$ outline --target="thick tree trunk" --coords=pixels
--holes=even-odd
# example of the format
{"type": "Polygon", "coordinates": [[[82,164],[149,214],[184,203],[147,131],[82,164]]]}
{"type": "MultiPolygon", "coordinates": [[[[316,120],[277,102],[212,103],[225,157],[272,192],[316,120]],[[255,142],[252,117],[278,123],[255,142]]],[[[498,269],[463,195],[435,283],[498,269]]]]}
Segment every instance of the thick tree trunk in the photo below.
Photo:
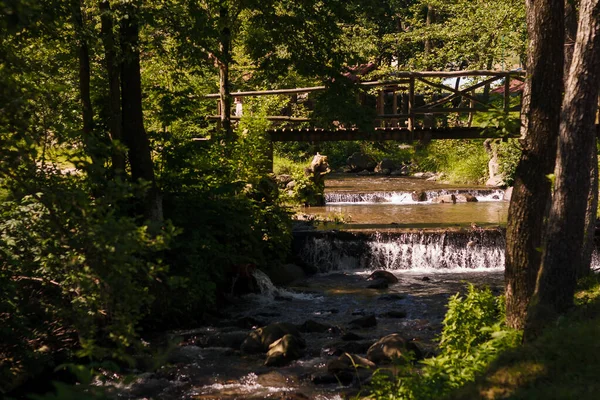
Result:
{"type": "Polygon", "coordinates": [[[120,175],[124,174],[126,167],[126,155],[120,150],[118,142],[123,142],[122,127],[121,101],[120,82],[120,71],[119,64],[117,60],[117,52],[113,28],[114,26],[111,8],[109,0],[100,0],[99,7],[101,14],[101,29],[102,37],[105,53],[105,64],[107,72],[109,84],[109,96],[108,100],[109,110],[109,123],[110,137],[113,144],[112,153],[112,168],[115,175],[120,175]]]}
{"type": "Polygon", "coordinates": [[[545,210],[550,196],[551,182],[546,176],[554,171],[556,148],[556,141],[559,129],[561,98],[563,86],[563,78],[564,0],[553,0],[541,2],[526,0],[529,44],[527,65],[528,77],[523,98],[521,141],[523,151],[516,172],[514,189],[508,215],[505,276],[506,286],[506,319],[509,326],[519,329],[524,326],[528,305],[535,288],[536,280],[541,260],[542,235],[544,227],[545,210]]]}
{"type": "Polygon", "coordinates": [[[228,147],[232,144],[234,140],[231,122],[231,116],[232,100],[229,76],[229,68],[231,61],[231,32],[229,26],[229,10],[227,4],[222,4],[219,10],[219,20],[220,30],[219,37],[220,55],[218,63],[219,67],[219,89],[221,108],[220,110],[221,114],[221,126],[223,130],[225,142],[228,147]]]}
{"type": "Polygon", "coordinates": [[[595,246],[595,231],[597,218],[598,200],[598,157],[597,152],[596,139],[594,139],[594,143],[590,149],[591,153],[590,180],[590,188],[588,193],[587,202],[586,217],[584,237],[584,243],[583,247],[581,268],[577,271],[577,279],[587,276],[591,273],[591,267],[592,257],[595,246]]]}
{"type": "Polygon", "coordinates": [[[138,19],[135,8],[130,5],[124,7],[124,12],[128,15],[128,19],[122,19],[120,31],[122,55],[121,76],[122,110],[123,138],[127,146],[132,178],[136,182],[142,180],[150,183],[150,188],[147,192],[144,201],[144,216],[152,221],[162,221],[162,200],[155,179],[149,141],[144,127],[143,118],[141,80],[139,49],[139,32],[138,19]]]}
{"type": "Polygon", "coordinates": [[[548,325],[573,305],[577,271],[581,270],[587,202],[587,195],[590,185],[591,149],[595,143],[595,114],[600,84],[600,0],[583,0],[581,4],[578,32],[562,108],[554,194],[548,224],[546,243],[535,294],[529,312],[525,334],[526,340],[536,337],[544,326],[548,325]]]}
{"type": "Polygon", "coordinates": [[[91,74],[90,69],[89,48],[86,36],[81,0],[73,0],[72,6],[73,8],[73,19],[76,35],[79,66],[78,74],[79,78],[79,85],[80,99],[82,107],[83,131],[84,138],[83,138],[87,154],[91,157],[93,165],[97,168],[101,168],[103,164],[102,156],[99,151],[100,140],[94,134],[94,130],[93,109],[91,100],[90,81],[91,74]]]}

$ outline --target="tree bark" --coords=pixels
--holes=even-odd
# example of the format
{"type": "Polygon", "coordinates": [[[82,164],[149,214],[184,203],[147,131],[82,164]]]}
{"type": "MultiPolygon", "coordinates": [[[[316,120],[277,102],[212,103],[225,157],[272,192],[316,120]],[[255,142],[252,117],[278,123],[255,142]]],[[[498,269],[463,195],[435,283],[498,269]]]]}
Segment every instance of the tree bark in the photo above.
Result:
{"type": "Polygon", "coordinates": [[[229,147],[234,141],[231,119],[232,98],[230,84],[229,68],[231,61],[231,33],[229,25],[229,7],[223,2],[219,10],[219,51],[220,53],[218,62],[219,70],[219,91],[221,107],[220,110],[221,113],[220,118],[221,126],[223,130],[226,146],[229,147]]]}
{"type": "Polygon", "coordinates": [[[109,84],[109,95],[108,99],[109,113],[109,125],[110,137],[112,144],[112,167],[114,175],[124,175],[126,167],[126,155],[120,150],[118,142],[123,142],[122,127],[121,101],[120,82],[120,68],[117,59],[117,51],[113,29],[113,21],[112,12],[109,0],[99,0],[99,7],[101,15],[101,31],[105,54],[105,65],[107,72],[109,84]]]}
{"type": "Polygon", "coordinates": [[[514,188],[508,215],[505,275],[506,287],[506,319],[509,326],[518,329],[523,328],[529,302],[535,290],[536,279],[540,264],[545,212],[550,195],[551,182],[546,175],[553,173],[556,154],[556,144],[559,128],[561,100],[563,85],[564,0],[552,0],[541,2],[526,0],[529,44],[527,66],[528,74],[523,99],[521,142],[523,151],[516,172],[514,188]]]}
{"type": "MultiPolygon", "coordinates": [[[[434,21],[435,23],[435,10],[433,6],[429,5],[427,5],[426,24],[426,26],[430,26],[434,21]]],[[[425,39],[424,48],[424,54],[426,60],[429,56],[433,47],[431,39],[427,38],[425,39]]]]}
{"type": "Polygon", "coordinates": [[[122,110],[123,138],[127,146],[132,178],[135,182],[141,181],[150,182],[150,187],[144,200],[144,216],[154,222],[162,221],[162,200],[155,179],[149,141],[144,127],[142,101],[139,43],[139,23],[136,8],[129,2],[124,8],[124,13],[129,17],[121,19],[120,33],[122,54],[121,75],[122,110]]]}
{"type": "Polygon", "coordinates": [[[590,187],[587,199],[586,220],[585,224],[584,241],[581,267],[577,272],[577,279],[587,276],[591,273],[591,267],[592,257],[595,246],[595,231],[597,219],[598,207],[598,184],[599,179],[598,168],[598,157],[597,153],[596,136],[594,142],[591,148],[590,187]]]}
{"type": "Polygon", "coordinates": [[[562,108],[553,200],[548,223],[547,239],[535,294],[528,314],[525,339],[529,340],[536,337],[544,326],[548,325],[573,305],[577,271],[581,270],[587,202],[587,195],[590,185],[591,149],[595,143],[595,115],[600,84],[600,0],[583,0],[581,4],[578,32],[562,108]]]}
{"type": "Polygon", "coordinates": [[[72,6],[73,8],[73,19],[77,43],[77,48],[79,67],[78,71],[80,99],[82,107],[83,131],[84,138],[83,139],[86,149],[87,154],[91,157],[94,168],[101,168],[103,164],[102,156],[99,150],[100,141],[94,134],[94,127],[93,110],[91,98],[90,84],[91,78],[89,52],[88,42],[86,36],[81,0],[73,0],[72,6]]]}

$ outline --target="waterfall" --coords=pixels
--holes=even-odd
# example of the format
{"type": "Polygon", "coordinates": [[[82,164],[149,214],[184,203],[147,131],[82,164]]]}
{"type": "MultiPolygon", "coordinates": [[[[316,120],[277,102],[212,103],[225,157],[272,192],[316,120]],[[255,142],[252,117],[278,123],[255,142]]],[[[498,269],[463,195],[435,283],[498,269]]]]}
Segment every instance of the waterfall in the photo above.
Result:
{"type": "Polygon", "coordinates": [[[278,294],[278,290],[269,277],[262,271],[256,268],[252,273],[252,275],[255,279],[257,283],[260,293],[264,296],[270,298],[274,298],[278,294]]]}
{"type": "Polygon", "coordinates": [[[433,198],[445,195],[452,194],[456,195],[461,194],[469,194],[476,197],[478,201],[502,201],[504,196],[504,190],[500,189],[442,189],[438,190],[429,190],[425,191],[427,200],[422,202],[413,201],[412,192],[402,191],[381,192],[361,193],[331,192],[325,193],[325,200],[327,204],[352,203],[380,203],[403,204],[417,204],[430,203],[433,198]]]}
{"type": "Polygon", "coordinates": [[[487,230],[476,229],[468,230],[424,232],[388,232],[384,233],[352,232],[319,232],[305,233],[296,239],[301,242],[298,246],[301,261],[321,272],[328,272],[338,270],[368,269],[407,270],[446,270],[502,269],[504,265],[504,252],[505,244],[504,231],[500,229],[487,230]]]}

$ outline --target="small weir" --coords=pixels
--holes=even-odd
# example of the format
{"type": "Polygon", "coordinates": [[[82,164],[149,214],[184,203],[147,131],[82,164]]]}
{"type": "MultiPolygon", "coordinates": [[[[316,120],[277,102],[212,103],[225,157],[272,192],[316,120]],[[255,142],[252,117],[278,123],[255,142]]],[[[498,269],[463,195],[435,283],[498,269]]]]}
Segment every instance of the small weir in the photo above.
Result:
{"type": "Polygon", "coordinates": [[[394,191],[372,192],[325,192],[325,200],[327,205],[343,204],[364,203],[370,204],[377,203],[404,204],[429,204],[434,198],[446,195],[451,195],[468,194],[474,196],[479,201],[502,201],[504,197],[504,190],[500,189],[438,189],[436,190],[425,190],[421,192],[413,191],[394,191]],[[425,200],[419,201],[418,196],[423,192],[425,200]]]}
{"type": "Polygon", "coordinates": [[[504,263],[505,234],[503,229],[476,229],[422,231],[404,232],[400,231],[378,232],[353,232],[343,231],[299,232],[295,234],[294,250],[302,262],[320,272],[342,271],[360,269],[378,269],[404,271],[413,270],[434,271],[503,269],[504,263]]]}

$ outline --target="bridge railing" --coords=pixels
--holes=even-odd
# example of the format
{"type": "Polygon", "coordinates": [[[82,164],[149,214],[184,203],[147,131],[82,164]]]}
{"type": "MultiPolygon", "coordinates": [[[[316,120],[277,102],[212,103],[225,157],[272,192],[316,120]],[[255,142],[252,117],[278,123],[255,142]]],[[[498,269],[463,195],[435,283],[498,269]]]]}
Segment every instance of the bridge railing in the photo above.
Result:
{"type": "MultiPolygon", "coordinates": [[[[390,79],[359,83],[366,90],[360,99],[364,107],[376,107],[376,118],[374,122],[374,130],[405,130],[410,131],[461,128],[472,128],[474,114],[481,113],[519,111],[523,84],[525,77],[525,71],[488,71],[473,70],[463,71],[396,72],[390,79]]],[[[236,99],[236,105],[233,109],[232,120],[239,120],[245,111],[243,105],[245,97],[287,95],[296,98],[306,94],[327,90],[325,86],[258,91],[235,92],[230,94],[236,99]]],[[[301,123],[305,125],[312,123],[311,117],[288,115],[273,115],[266,118],[286,125],[285,131],[294,132],[293,126],[301,123]]],[[[217,99],[217,108],[220,113],[219,94],[211,94],[203,97],[210,99],[217,99]]],[[[309,128],[303,127],[302,131],[325,131],[317,127],[309,128]]],[[[220,120],[220,115],[212,115],[209,119],[220,120]]],[[[284,130],[275,128],[272,132],[280,132],[284,130]]],[[[348,130],[353,127],[339,126],[348,130]]]]}

